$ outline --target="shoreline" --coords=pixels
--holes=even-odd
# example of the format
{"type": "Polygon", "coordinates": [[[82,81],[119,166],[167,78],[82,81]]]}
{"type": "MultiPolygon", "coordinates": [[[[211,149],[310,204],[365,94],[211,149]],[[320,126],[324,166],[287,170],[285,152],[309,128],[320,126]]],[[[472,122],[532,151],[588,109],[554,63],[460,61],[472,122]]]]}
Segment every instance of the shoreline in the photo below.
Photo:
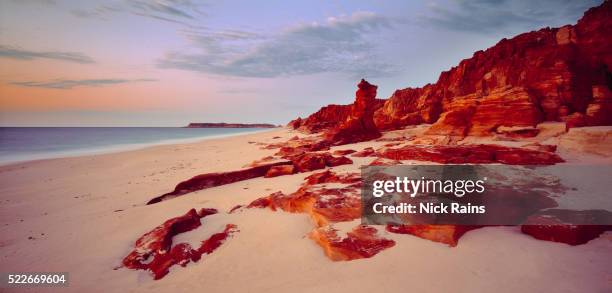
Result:
{"type": "Polygon", "coordinates": [[[83,157],[110,154],[140,150],[152,147],[161,146],[168,146],[195,143],[207,140],[219,139],[271,131],[278,128],[271,128],[269,129],[262,129],[249,131],[238,133],[223,134],[189,138],[170,139],[166,139],[145,143],[120,144],[103,147],[96,147],[88,149],[78,149],[66,151],[52,152],[44,153],[29,159],[21,159],[6,161],[0,160],[0,168],[21,164],[41,161],[61,159],[83,157]]]}
{"type": "MultiPolygon", "coordinates": [[[[179,182],[200,174],[238,170],[254,161],[276,153],[278,149],[266,149],[262,143],[284,142],[301,133],[285,128],[182,144],[160,145],[116,153],[34,161],[0,167],[0,257],[4,265],[14,271],[33,272],[70,272],[70,287],[47,288],[49,292],[175,292],[178,284],[190,284],[178,292],[230,292],[243,290],[246,283],[252,292],[287,291],[297,288],[304,292],[355,292],[381,290],[380,278],[388,280],[383,291],[402,291],[407,283],[414,284],[414,291],[465,292],[481,291],[518,292],[566,291],[583,292],[586,288],[603,290],[612,270],[606,260],[611,257],[612,234],[608,233],[583,245],[577,246],[538,240],[520,232],[520,227],[488,227],[468,232],[456,248],[412,236],[389,233],[377,226],[382,237],[395,241],[395,248],[382,251],[374,257],[346,262],[335,262],[329,259],[319,245],[307,237],[313,229],[312,219],[306,214],[256,209],[246,209],[229,213],[237,205],[244,205],[277,191],[287,194],[295,191],[313,171],[271,178],[260,177],[196,191],[152,205],[145,205],[150,199],[173,190],[179,182]],[[200,228],[175,236],[174,241],[196,244],[233,223],[239,231],[212,253],[184,267],[176,266],[163,279],[154,280],[148,272],[121,268],[122,259],[133,249],[135,241],[144,234],[171,218],[182,215],[191,209],[213,208],[220,212],[202,220],[200,228]],[[499,289],[500,282],[508,285],[499,289]]],[[[337,173],[358,172],[360,166],[372,163],[373,157],[351,157],[353,164],[334,167],[337,173]]],[[[389,142],[370,141],[335,147],[329,150],[377,148],[389,142]]],[[[340,232],[359,225],[359,220],[335,223],[340,232]]],[[[411,135],[423,129],[413,128],[386,134],[386,137],[411,135]]]]}

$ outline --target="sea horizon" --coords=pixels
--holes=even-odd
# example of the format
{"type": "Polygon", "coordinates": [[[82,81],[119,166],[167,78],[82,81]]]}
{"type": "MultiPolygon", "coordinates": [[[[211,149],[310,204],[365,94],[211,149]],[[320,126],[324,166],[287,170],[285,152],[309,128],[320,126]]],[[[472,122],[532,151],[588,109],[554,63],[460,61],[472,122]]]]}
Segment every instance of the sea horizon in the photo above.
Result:
{"type": "Polygon", "coordinates": [[[113,153],[140,149],[153,146],[188,143],[204,140],[234,136],[265,131],[270,128],[191,128],[171,126],[161,127],[113,126],[0,126],[0,166],[39,160],[73,157],[113,153]]]}

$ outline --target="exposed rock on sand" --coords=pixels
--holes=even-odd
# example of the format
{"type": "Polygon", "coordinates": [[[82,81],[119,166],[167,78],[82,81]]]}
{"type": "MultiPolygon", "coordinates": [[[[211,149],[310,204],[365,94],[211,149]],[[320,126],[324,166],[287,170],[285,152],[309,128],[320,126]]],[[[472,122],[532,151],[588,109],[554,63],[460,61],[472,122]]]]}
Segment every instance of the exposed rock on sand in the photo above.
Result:
{"type": "Polygon", "coordinates": [[[236,225],[228,224],[224,230],[209,237],[209,238],[202,241],[200,247],[195,249],[186,243],[178,243],[173,246],[172,238],[177,235],[198,228],[201,224],[200,219],[212,214],[216,214],[218,210],[212,209],[203,209],[198,212],[194,209],[192,209],[184,215],[170,219],[141,237],[136,241],[134,249],[123,260],[123,266],[130,269],[150,270],[156,280],[162,278],[169,272],[169,268],[177,264],[184,266],[191,261],[197,262],[204,254],[210,254],[224,242],[230,235],[236,231],[236,225]]]}
{"type": "Polygon", "coordinates": [[[424,146],[419,146],[411,145],[396,149],[387,149],[375,154],[379,157],[396,160],[411,160],[428,161],[449,164],[457,164],[476,163],[480,164],[499,163],[513,165],[551,165],[557,163],[564,162],[559,156],[550,152],[500,146],[496,145],[468,145],[446,146],[442,145],[424,146]]]}
{"type": "Polygon", "coordinates": [[[340,237],[337,230],[329,227],[318,228],[311,232],[309,237],[322,247],[326,255],[333,261],[346,261],[364,258],[369,258],[377,254],[382,250],[395,246],[395,241],[383,238],[377,235],[377,229],[369,226],[357,226],[351,231],[346,233],[346,237],[340,237]]]}

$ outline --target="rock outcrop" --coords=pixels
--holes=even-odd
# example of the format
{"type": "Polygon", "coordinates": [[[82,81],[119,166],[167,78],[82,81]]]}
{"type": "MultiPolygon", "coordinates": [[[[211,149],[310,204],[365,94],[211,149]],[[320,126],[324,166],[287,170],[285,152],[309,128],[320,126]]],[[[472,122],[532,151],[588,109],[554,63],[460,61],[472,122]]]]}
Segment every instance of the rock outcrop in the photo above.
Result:
{"type": "Polygon", "coordinates": [[[419,88],[409,88],[398,90],[381,105],[370,93],[374,93],[376,89],[364,84],[363,95],[352,105],[341,106],[333,105],[325,107],[305,120],[299,128],[309,132],[330,131],[329,140],[339,144],[369,139],[377,136],[377,130],[387,130],[425,123],[434,123],[428,134],[460,136],[470,135],[485,136],[494,134],[501,127],[532,127],[544,121],[566,121],[569,127],[612,125],[612,37],[612,1],[605,1],[602,5],[588,10],[576,25],[568,25],[558,28],[547,28],[522,34],[510,39],[503,39],[490,49],[475,52],[471,58],[462,61],[448,71],[442,72],[436,83],[419,88]],[[374,128],[370,123],[369,116],[373,118],[374,128]],[[340,128],[333,127],[340,124],[340,128]]]}
{"type": "Polygon", "coordinates": [[[346,261],[364,258],[369,258],[377,254],[383,250],[394,246],[395,242],[393,240],[382,238],[378,235],[376,228],[369,226],[358,226],[351,231],[346,233],[346,237],[340,237],[337,230],[328,227],[316,229],[308,236],[323,248],[325,254],[333,261],[346,261]]]}
{"type": "Polygon", "coordinates": [[[198,248],[194,249],[187,243],[180,243],[173,246],[172,238],[177,235],[197,228],[201,226],[200,219],[212,214],[216,214],[218,210],[212,209],[203,209],[198,212],[194,209],[190,209],[185,215],[173,218],[166,221],[164,223],[145,234],[137,240],[132,251],[123,259],[122,263],[124,267],[131,269],[147,270],[151,272],[156,280],[164,277],[169,272],[169,268],[177,264],[184,266],[191,261],[199,261],[203,254],[210,254],[221,245],[230,235],[236,231],[236,226],[232,224],[228,224],[224,230],[212,235],[207,239],[203,240],[198,248]]]}
{"type": "Polygon", "coordinates": [[[610,223],[612,218],[612,213],[604,210],[594,210],[578,211],[558,209],[550,209],[529,217],[521,227],[522,232],[537,239],[565,243],[571,245],[580,245],[598,237],[606,231],[612,231],[612,225],[604,225],[610,223]],[[587,222],[593,224],[577,224],[575,223],[587,222]],[[603,223],[599,226],[595,223],[603,223]]]}
{"type": "Polygon", "coordinates": [[[192,192],[213,187],[264,176],[272,167],[293,164],[289,161],[283,161],[279,162],[271,163],[236,171],[213,173],[208,173],[199,175],[178,184],[173,191],[151,199],[147,204],[153,204],[180,196],[192,192]]]}
{"type": "Polygon", "coordinates": [[[351,105],[338,105],[332,104],[322,108],[305,119],[295,120],[289,123],[294,129],[298,129],[307,133],[316,133],[334,128],[335,127],[347,119],[351,111],[351,105]]]}
{"type": "Polygon", "coordinates": [[[350,113],[346,119],[338,126],[327,131],[324,135],[326,141],[333,145],[339,145],[352,143],[374,139],[380,137],[381,134],[374,123],[373,117],[377,102],[376,98],[377,86],[373,85],[362,79],[358,85],[358,89],[356,93],[356,100],[350,109],[350,113]]]}
{"type": "Polygon", "coordinates": [[[551,165],[564,161],[559,156],[551,152],[519,148],[507,147],[495,145],[481,145],[458,145],[454,146],[438,145],[408,145],[400,148],[392,149],[385,149],[371,156],[375,156],[395,160],[413,160],[434,162],[446,164],[481,164],[498,163],[512,165],[551,165]]]}

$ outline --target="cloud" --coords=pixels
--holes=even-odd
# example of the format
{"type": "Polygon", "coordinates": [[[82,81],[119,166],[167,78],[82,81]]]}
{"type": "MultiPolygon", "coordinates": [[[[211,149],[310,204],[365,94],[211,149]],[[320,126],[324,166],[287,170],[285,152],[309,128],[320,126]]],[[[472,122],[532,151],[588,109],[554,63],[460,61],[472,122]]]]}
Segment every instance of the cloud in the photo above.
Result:
{"type": "Polygon", "coordinates": [[[321,23],[300,24],[287,29],[276,35],[264,36],[255,33],[225,31],[213,33],[188,33],[187,38],[200,50],[194,53],[169,52],[157,63],[160,68],[170,68],[241,77],[271,77],[301,75],[329,72],[347,73],[356,76],[381,76],[393,72],[392,66],[382,62],[375,52],[375,41],[369,39],[382,30],[391,26],[391,20],[371,12],[356,12],[349,16],[332,17],[321,23]]]}
{"type": "Polygon", "coordinates": [[[75,87],[92,86],[104,86],[109,85],[129,83],[138,82],[149,82],[156,81],[156,79],[94,79],[72,80],[60,79],[56,80],[42,82],[34,81],[28,81],[10,82],[10,84],[25,87],[35,87],[55,89],[71,89],[75,87]]]}
{"type": "Polygon", "coordinates": [[[12,0],[11,2],[18,4],[35,4],[52,5],[56,5],[56,1],[54,0],[12,0]]]}
{"type": "Polygon", "coordinates": [[[111,4],[100,5],[92,9],[81,10],[72,10],[71,13],[77,17],[88,18],[96,17],[104,19],[111,14],[125,11],[140,16],[170,22],[187,25],[198,16],[204,14],[200,9],[201,4],[188,0],[124,0],[111,4]]]}
{"type": "Polygon", "coordinates": [[[20,60],[47,59],[64,61],[84,64],[95,63],[95,62],[92,58],[81,53],[75,52],[53,51],[34,51],[26,50],[16,47],[0,45],[0,58],[8,58],[20,60]]]}
{"type": "Polygon", "coordinates": [[[451,30],[485,34],[497,33],[501,32],[505,33],[510,32],[515,33],[551,25],[558,26],[573,22],[577,19],[590,7],[598,5],[601,1],[595,0],[582,1],[552,0],[533,1],[527,0],[456,0],[453,5],[441,5],[435,2],[430,3],[428,13],[420,17],[421,24],[432,25],[439,28],[451,30]]]}

